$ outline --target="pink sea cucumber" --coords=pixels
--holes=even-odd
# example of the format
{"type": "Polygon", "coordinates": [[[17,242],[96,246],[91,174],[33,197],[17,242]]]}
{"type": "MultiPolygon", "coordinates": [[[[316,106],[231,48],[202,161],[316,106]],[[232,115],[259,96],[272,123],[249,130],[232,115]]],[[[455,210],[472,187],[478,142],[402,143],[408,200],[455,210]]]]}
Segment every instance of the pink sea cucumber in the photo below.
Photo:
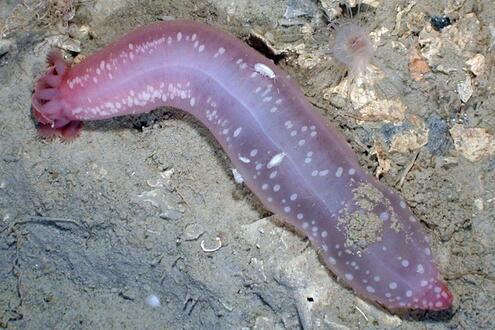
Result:
{"type": "Polygon", "coordinates": [[[402,198],[366,173],[360,168],[353,152],[345,139],[314,110],[296,84],[274,64],[233,36],[203,24],[181,21],[174,21],[150,25],[128,35],[72,67],[66,64],[59,55],[52,53],[49,59],[51,65],[46,74],[37,82],[33,99],[33,111],[42,135],[58,134],[66,138],[75,136],[80,128],[80,122],[146,112],[165,105],[183,109],[198,118],[215,136],[248,186],[267,208],[307,235],[331,270],[360,295],[390,309],[410,309],[443,310],[451,307],[453,297],[435,265],[427,239],[420,225],[402,198]]]}

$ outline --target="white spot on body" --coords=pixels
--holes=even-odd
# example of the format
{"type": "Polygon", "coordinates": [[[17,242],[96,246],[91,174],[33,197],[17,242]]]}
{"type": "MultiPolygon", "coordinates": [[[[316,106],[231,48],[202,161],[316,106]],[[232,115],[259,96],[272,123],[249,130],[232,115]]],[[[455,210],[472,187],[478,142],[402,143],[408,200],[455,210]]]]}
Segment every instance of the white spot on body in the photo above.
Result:
{"type": "Polygon", "coordinates": [[[267,165],[268,170],[269,169],[280,165],[285,157],[286,155],[286,153],[284,152],[280,152],[282,153],[277,154],[271,158],[271,159],[267,165]]]}
{"type": "Polygon", "coordinates": [[[241,162],[248,164],[246,163],[250,163],[250,159],[247,158],[240,155],[238,156],[240,157],[238,157],[240,161],[243,161],[241,162]]]}
{"type": "Polygon", "coordinates": [[[225,48],[221,47],[220,47],[214,55],[213,57],[216,58],[219,56],[224,54],[225,52],[225,48]]]}
{"type": "Polygon", "coordinates": [[[196,102],[194,97],[193,96],[190,100],[190,106],[194,106],[196,102]]]}
{"type": "Polygon", "coordinates": [[[341,177],[343,173],[343,169],[342,167],[338,167],[335,173],[336,178],[337,177],[341,177]]]}
{"type": "Polygon", "coordinates": [[[383,212],[379,214],[381,215],[379,216],[382,221],[387,221],[389,218],[389,213],[387,212],[383,212]]]}
{"type": "Polygon", "coordinates": [[[275,78],[275,73],[266,65],[262,63],[256,63],[254,66],[255,71],[259,74],[268,78],[273,79],[275,78]]]}
{"type": "Polygon", "coordinates": [[[234,131],[233,136],[234,137],[240,136],[238,135],[241,133],[242,129],[242,127],[239,127],[234,131]]]}
{"type": "Polygon", "coordinates": [[[177,41],[181,41],[182,37],[182,33],[180,32],[178,32],[177,35],[177,41]]]}

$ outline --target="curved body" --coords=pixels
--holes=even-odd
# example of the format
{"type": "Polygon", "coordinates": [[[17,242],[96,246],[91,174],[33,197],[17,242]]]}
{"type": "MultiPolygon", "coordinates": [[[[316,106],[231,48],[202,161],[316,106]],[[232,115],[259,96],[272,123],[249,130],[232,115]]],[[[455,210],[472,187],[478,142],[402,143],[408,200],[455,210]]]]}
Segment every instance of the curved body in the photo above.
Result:
{"type": "Polygon", "coordinates": [[[248,186],[266,207],[306,234],[322,255],[327,266],[359,294],[390,309],[403,308],[441,310],[451,307],[452,296],[436,267],[426,238],[419,223],[405,203],[396,193],[385,187],[361,169],[352,150],[341,134],[312,108],[297,85],[271,62],[233,36],[199,23],[176,21],[152,25],[131,33],[76,65],[69,67],[52,55],[52,67],[38,83],[33,99],[35,118],[48,130],[64,129],[79,121],[95,120],[150,111],[161,106],[171,106],[185,110],[200,120],[215,136],[248,186]]]}

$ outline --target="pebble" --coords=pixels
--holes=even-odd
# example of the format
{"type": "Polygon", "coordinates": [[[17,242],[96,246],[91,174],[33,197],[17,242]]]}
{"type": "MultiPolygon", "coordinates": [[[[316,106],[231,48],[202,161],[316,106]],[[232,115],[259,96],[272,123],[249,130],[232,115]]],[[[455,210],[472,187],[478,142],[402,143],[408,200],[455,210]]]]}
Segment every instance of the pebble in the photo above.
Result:
{"type": "Polygon", "coordinates": [[[145,299],[145,303],[150,306],[156,308],[156,307],[160,307],[161,305],[159,297],[153,294],[149,294],[145,299]]]}
{"type": "Polygon", "coordinates": [[[469,100],[473,93],[472,83],[471,82],[471,78],[468,76],[466,76],[466,80],[457,84],[457,91],[462,102],[465,103],[469,100]]]}

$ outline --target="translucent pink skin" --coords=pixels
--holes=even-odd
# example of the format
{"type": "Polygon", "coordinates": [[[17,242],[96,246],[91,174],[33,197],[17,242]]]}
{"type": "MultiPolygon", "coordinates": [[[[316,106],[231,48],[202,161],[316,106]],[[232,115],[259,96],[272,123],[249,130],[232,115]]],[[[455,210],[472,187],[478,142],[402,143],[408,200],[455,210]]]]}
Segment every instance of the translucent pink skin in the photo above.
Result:
{"type": "Polygon", "coordinates": [[[161,106],[170,106],[182,109],[194,115],[212,132],[250,188],[267,208],[307,235],[318,250],[331,271],[362,296],[389,309],[445,310],[451,307],[453,297],[434,263],[428,243],[421,226],[401,198],[360,169],[353,151],[343,137],[312,108],[297,85],[271,62],[236,38],[206,25],[190,22],[174,21],[152,25],[131,33],[71,68],[65,67],[55,57],[47,75],[56,75],[59,69],[61,79],[50,85],[38,83],[33,99],[34,117],[48,129],[61,129],[75,122],[110,118],[123,115],[147,112],[161,106]],[[378,239],[362,249],[346,244],[347,230],[343,216],[345,206],[348,212],[366,212],[357,205],[353,191],[362,184],[373,187],[383,194],[383,200],[374,203],[370,214],[380,217],[383,228],[378,234],[378,239]],[[45,92],[52,85],[57,86],[55,91],[45,92]],[[393,227],[392,216],[397,220],[393,227]]]}

